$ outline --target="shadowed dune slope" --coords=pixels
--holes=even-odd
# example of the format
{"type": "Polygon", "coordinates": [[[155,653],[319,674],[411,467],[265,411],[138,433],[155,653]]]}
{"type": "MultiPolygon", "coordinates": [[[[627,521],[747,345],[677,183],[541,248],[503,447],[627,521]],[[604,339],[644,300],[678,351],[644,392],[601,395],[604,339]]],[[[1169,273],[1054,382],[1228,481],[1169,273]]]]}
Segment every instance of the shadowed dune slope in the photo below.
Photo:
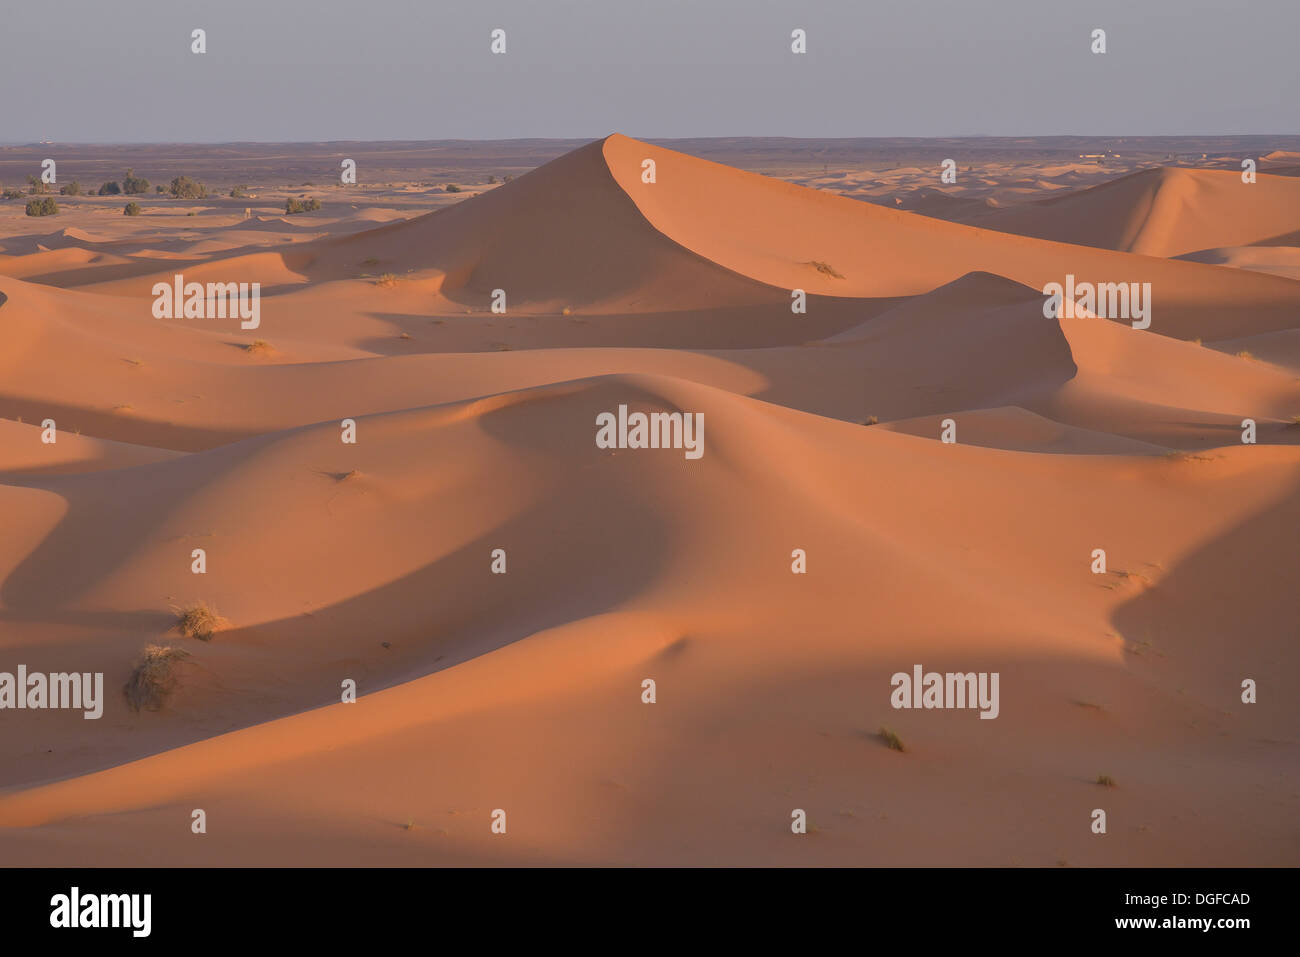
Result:
{"type": "Polygon", "coordinates": [[[507,301],[527,310],[556,311],[566,307],[619,312],[653,312],[721,306],[760,305],[788,298],[696,256],[649,227],[633,202],[618,188],[605,162],[599,140],[563,156],[491,192],[416,219],[320,243],[315,250],[317,276],[369,257],[395,272],[435,270],[442,275],[441,292],[451,300],[477,304],[488,301],[494,289],[505,290],[507,301]]]}

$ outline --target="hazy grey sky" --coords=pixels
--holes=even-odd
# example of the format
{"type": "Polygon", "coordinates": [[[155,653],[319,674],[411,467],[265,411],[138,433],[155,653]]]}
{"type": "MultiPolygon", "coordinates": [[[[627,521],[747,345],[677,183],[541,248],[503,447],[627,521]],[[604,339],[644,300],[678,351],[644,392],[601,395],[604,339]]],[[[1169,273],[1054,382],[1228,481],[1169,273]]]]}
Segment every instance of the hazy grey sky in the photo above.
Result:
{"type": "Polygon", "coordinates": [[[1300,133],[1296,39],[1300,34],[1300,0],[611,0],[43,0],[6,5],[0,21],[0,142],[172,142],[185,141],[594,137],[617,131],[640,137],[759,136],[1134,135],[1300,133]],[[1094,56],[1088,35],[1095,26],[1107,30],[1108,53],[1094,56]],[[808,33],[808,54],[790,53],[790,32],[798,26],[808,33]],[[489,53],[489,32],[506,29],[508,53],[489,53]],[[190,53],[191,30],[207,31],[207,54],[190,53]]]}

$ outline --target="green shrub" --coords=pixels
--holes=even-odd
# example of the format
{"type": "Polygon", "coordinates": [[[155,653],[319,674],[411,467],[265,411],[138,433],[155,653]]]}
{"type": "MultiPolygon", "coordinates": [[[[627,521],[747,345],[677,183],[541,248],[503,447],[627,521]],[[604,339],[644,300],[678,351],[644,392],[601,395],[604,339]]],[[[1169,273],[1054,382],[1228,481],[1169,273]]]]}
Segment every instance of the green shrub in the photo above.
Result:
{"type": "Polygon", "coordinates": [[[32,200],[27,203],[26,210],[26,216],[45,216],[58,214],[59,210],[57,203],[51,196],[41,200],[32,200]]]}
{"type": "Polygon", "coordinates": [[[170,194],[174,197],[184,199],[200,199],[206,197],[207,193],[206,189],[203,185],[185,176],[179,176],[172,180],[169,187],[170,194]]]}
{"type": "Polygon", "coordinates": [[[445,187],[445,192],[450,193],[457,193],[462,191],[460,187],[454,184],[447,184],[445,187]]]}
{"type": "Polygon", "coordinates": [[[148,192],[150,184],[146,179],[134,176],[134,169],[127,169],[122,185],[124,193],[128,195],[140,195],[148,192]]]}
{"type": "Polygon", "coordinates": [[[120,184],[114,181],[103,183],[98,191],[98,195],[102,196],[109,195],[120,195],[122,191],[120,184]]]}
{"type": "Polygon", "coordinates": [[[290,198],[286,201],[285,208],[286,214],[294,214],[315,211],[321,209],[321,204],[319,200],[315,198],[305,198],[301,200],[294,198],[290,198]]]}
{"type": "Polygon", "coordinates": [[[43,181],[39,178],[33,175],[28,175],[26,180],[29,185],[29,193],[35,195],[42,195],[48,192],[48,184],[43,181]]]}
{"type": "Polygon", "coordinates": [[[128,216],[138,216],[141,212],[141,208],[139,204],[135,202],[128,202],[124,207],[124,214],[128,216]]]}
{"type": "Polygon", "coordinates": [[[60,195],[76,196],[81,195],[81,188],[79,182],[74,180],[70,183],[66,184],[60,188],[60,195]]]}
{"type": "Polygon", "coordinates": [[[165,187],[160,184],[155,186],[155,193],[161,194],[165,192],[165,187]]]}
{"type": "Polygon", "coordinates": [[[13,188],[6,188],[0,196],[4,199],[15,199],[22,198],[24,194],[21,189],[13,188]]]}
{"type": "Polygon", "coordinates": [[[247,190],[247,186],[242,184],[236,186],[230,191],[229,196],[232,198],[247,198],[248,195],[247,190]]]}

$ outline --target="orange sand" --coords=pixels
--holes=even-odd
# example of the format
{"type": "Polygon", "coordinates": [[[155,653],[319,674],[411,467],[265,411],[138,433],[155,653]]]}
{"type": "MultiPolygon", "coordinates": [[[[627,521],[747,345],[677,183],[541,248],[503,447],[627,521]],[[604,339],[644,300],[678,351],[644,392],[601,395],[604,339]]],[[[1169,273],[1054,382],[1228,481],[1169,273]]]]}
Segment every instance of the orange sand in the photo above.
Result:
{"type": "Polygon", "coordinates": [[[1300,180],[1264,175],[1250,188],[1224,172],[1157,169],[955,224],[773,180],[613,135],[472,199],[405,221],[371,210],[305,224],[232,215],[200,240],[77,230],[4,243],[0,272],[0,669],[104,671],[108,701],[98,722],[67,712],[0,712],[0,860],[12,864],[1297,864],[1300,800],[1295,624],[1300,618],[1300,495],[1300,288],[1285,235],[1300,230],[1300,180]],[[889,676],[913,666],[1001,673],[1001,715],[891,709],[889,676]],[[596,448],[594,417],[619,405],[705,413],[705,455],[596,448]],[[1063,276],[1154,284],[1150,330],[1101,319],[1044,319],[1040,286],[1063,276]],[[153,319],[150,288],[179,271],[189,280],[261,282],[261,328],[241,330],[237,319],[153,319]],[[191,651],[161,712],[133,712],[120,693],[143,646],[153,642],[191,651]],[[232,623],[207,644],[175,634],[174,609],[202,598],[232,623]],[[791,314],[791,288],[808,291],[808,315],[791,314]],[[207,575],[190,574],[191,549],[207,549],[207,575]],[[1258,421],[1258,445],[1240,443],[1242,418],[1258,421]],[[207,811],[208,835],[190,834],[191,809],[207,811]],[[356,419],[358,444],[340,443],[340,419],[356,419]],[[1240,702],[1242,678],[1259,681],[1259,703],[1240,702]],[[1111,572],[1090,573],[1092,549],[1105,548],[1111,572]],[[790,833],[792,809],[807,810],[809,834],[790,833]],[[1088,830],[1096,807],[1110,815],[1105,837],[1088,830]],[[357,681],[359,702],[338,702],[343,679],[357,681]],[[882,744],[882,724],[907,743],[902,754],[882,744]],[[808,574],[791,574],[791,550],[806,550],[808,574]],[[490,573],[494,548],[507,550],[508,574],[490,573]],[[55,446],[39,441],[45,417],[61,429],[55,446]],[[938,441],[944,418],[957,423],[957,445],[938,441]],[[495,808],[508,811],[507,835],[489,830],[495,808]],[[641,703],[642,679],[656,679],[658,702],[641,703]],[[489,311],[495,288],[507,290],[508,313],[489,311]],[[641,182],[642,159],[656,160],[657,183],[641,182]]]}

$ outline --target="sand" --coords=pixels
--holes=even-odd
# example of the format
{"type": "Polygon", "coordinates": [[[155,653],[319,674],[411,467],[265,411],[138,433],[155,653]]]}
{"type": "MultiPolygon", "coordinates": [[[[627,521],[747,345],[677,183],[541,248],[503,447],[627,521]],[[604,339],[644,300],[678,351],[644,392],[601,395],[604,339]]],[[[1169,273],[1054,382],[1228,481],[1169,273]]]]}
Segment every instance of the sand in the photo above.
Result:
{"type": "Polygon", "coordinates": [[[164,206],[127,219],[93,198],[54,222],[0,220],[0,670],[104,672],[104,717],[61,711],[0,711],[0,860],[10,864],[492,864],[1295,865],[1300,857],[1299,701],[1290,693],[1300,596],[1294,541],[1300,525],[1300,284],[1295,273],[1300,180],[1262,172],[1253,187],[1227,171],[1158,167],[1072,188],[1069,163],[1043,168],[1033,189],[1017,176],[990,201],[933,194],[947,218],[750,172],[616,134],[419,213],[406,185],[305,216],[277,216],[264,200],[164,206]],[[1041,287],[1065,276],[1153,284],[1151,328],[1100,318],[1044,318],[1041,287]],[[890,707],[891,674],[926,669],[1000,674],[1000,715],[890,707]],[[597,447],[595,417],[620,407],[704,414],[704,453],[597,447]],[[261,283],[260,321],[154,318],[151,288],[179,273],[192,281],[261,283]],[[160,710],[133,710],[122,691],[147,644],[184,649],[160,710]],[[203,600],[228,621],[208,642],[177,633],[177,611],[203,600]],[[791,289],[807,292],[807,314],[791,313],[791,289]],[[791,833],[792,810],[807,811],[808,834],[791,833]],[[1245,678],[1259,682],[1258,704],[1241,701],[1245,678]],[[1090,831],[1095,808],[1109,815],[1106,835],[1090,831]],[[1242,444],[1242,419],[1256,421],[1257,443],[1242,444]],[[41,442],[45,418],[57,420],[57,443],[41,442]],[[1095,548],[1107,551],[1107,573],[1091,572],[1095,548]]]}

